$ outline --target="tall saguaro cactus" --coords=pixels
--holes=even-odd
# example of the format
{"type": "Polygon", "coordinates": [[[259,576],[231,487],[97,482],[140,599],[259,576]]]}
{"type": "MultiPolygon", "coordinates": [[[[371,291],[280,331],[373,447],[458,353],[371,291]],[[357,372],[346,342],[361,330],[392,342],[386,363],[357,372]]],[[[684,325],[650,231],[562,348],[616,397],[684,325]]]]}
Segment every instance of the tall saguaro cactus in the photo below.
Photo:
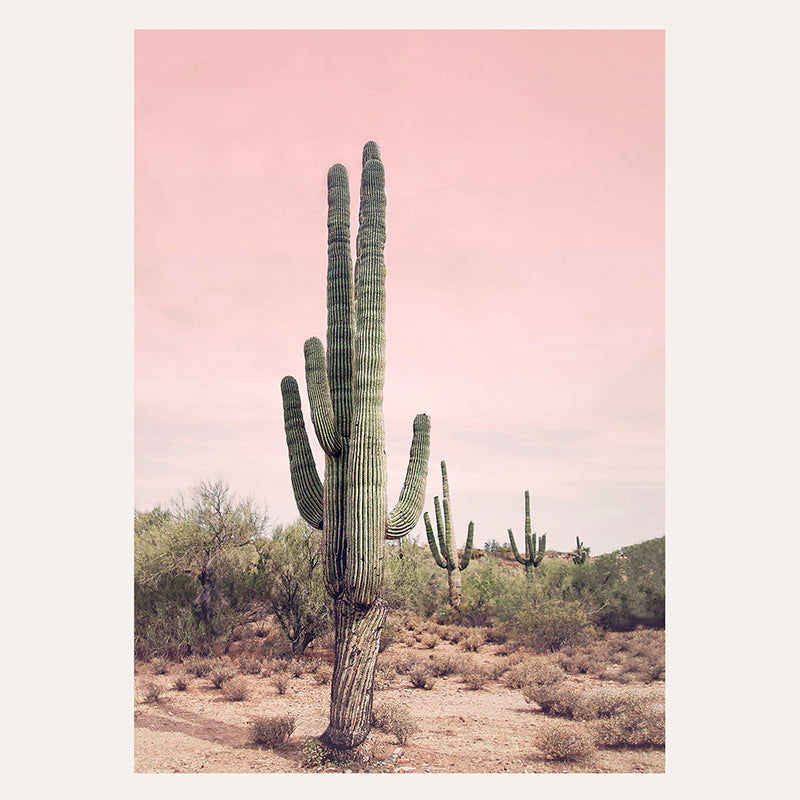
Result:
{"type": "Polygon", "coordinates": [[[306,379],[312,424],[325,456],[324,482],[319,477],[306,432],[297,381],[288,375],[281,383],[292,487],[300,514],[310,525],[323,531],[323,573],[325,585],[334,602],[335,657],[331,691],[330,723],[322,738],[325,743],[342,751],[359,746],[369,733],[374,677],[380,635],[386,616],[386,604],[380,597],[384,567],[384,540],[403,537],[415,527],[423,508],[428,464],[430,420],[424,413],[415,418],[408,471],[396,507],[387,514],[386,464],[383,401],[385,366],[385,205],[384,172],[377,145],[370,141],[363,148],[359,217],[355,269],[351,262],[348,176],[344,167],[336,163],[328,172],[327,354],[318,338],[307,339],[304,347],[306,379]]]}
{"type": "Polygon", "coordinates": [[[531,535],[530,493],[526,489],[525,494],[525,556],[523,557],[518,550],[511,529],[508,530],[512,551],[516,560],[525,566],[526,578],[533,579],[535,569],[543,559],[546,547],[546,534],[540,536],[538,550],[536,544],[536,534],[531,535]]]}
{"type": "Polygon", "coordinates": [[[460,573],[468,567],[470,562],[473,543],[474,524],[471,520],[468,527],[467,541],[461,560],[457,560],[457,551],[454,544],[451,516],[449,487],[445,460],[441,464],[443,491],[444,523],[438,497],[434,498],[435,511],[437,527],[438,547],[433,532],[429,515],[425,511],[424,518],[429,546],[435,561],[438,566],[447,570],[448,578],[449,601],[454,608],[460,609],[462,594],[460,573]]]}

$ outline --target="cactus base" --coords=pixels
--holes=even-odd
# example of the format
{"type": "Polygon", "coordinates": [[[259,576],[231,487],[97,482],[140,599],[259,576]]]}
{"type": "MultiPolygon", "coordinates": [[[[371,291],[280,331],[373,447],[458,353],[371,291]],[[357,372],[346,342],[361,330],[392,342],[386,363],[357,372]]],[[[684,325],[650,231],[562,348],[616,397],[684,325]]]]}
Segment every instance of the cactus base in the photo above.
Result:
{"type": "Polygon", "coordinates": [[[349,750],[363,743],[370,731],[373,699],[373,679],[378,657],[381,632],[387,615],[386,602],[379,598],[368,608],[359,607],[346,598],[340,597],[334,602],[335,639],[336,643],[334,669],[331,685],[331,703],[330,724],[320,739],[328,746],[341,750],[349,750]]]}

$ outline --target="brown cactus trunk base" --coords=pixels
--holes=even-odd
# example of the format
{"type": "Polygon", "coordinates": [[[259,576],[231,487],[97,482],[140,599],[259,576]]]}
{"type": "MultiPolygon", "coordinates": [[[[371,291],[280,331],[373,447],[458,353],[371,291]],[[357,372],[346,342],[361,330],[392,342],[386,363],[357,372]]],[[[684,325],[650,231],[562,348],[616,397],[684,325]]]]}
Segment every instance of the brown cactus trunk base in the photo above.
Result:
{"type": "Polygon", "coordinates": [[[387,611],[386,602],[379,598],[369,608],[358,608],[345,597],[335,599],[334,608],[336,652],[331,687],[330,725],[320,738],[327,746],[340,750],[349,750],[362,744],[370,732],[374,676],[379,650],[380,635],[386,618],[387,611]]]}
{"type": "Polygon", "coordinates": [[[456,609],[460,609],[462,598],[462,584],[460,571],[457,567],[452,569],[448,569],[448,578],[449,600],[452,607],[456,609]]]}

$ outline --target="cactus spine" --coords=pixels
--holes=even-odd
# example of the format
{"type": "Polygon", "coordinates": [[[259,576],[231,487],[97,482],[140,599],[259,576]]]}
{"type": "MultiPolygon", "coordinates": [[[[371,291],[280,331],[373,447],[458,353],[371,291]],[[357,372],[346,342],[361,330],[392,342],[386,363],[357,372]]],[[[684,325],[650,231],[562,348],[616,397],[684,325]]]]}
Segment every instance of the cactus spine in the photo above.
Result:
{"type": "Polygon", "coordinates": [[[524,565],[527,578],[532,579],[534,575],[534,569],[539,566],[544,556],[546,545],[546,533],[539,538],[538,550],[536,543],[536,534],[531,535],[530,493],[526,489],[525,494],[525,556],[523,557],[518,550],[511,529],[507,529],[513,554],[518,562],[524,565]]]}
{"type": "Polygon", "coordinates": [[[331,691],[330,723],[321,740],[342,751],[359,746],[369,733],[375,669],[380,635],[386,616],[386,604],[380,597],[384,564],[384,540],[401,538],[415,527],[423,508],[428,464],[430,420],[424,413],[414,419],[409,466],[397,505],[387,514],[386,467],[383,398],[385,367],[385,205],[384,172],[377,145],[372,141],[364,145],[355,269],[351,267],[348,175],[340,163],[328,171],[327,355],[319,338],[308,339],[304,347],[306,379],[312,424],[325,456],[324,482],[319,477],[306,433],[297,381],[289,375],[281,382],[291,481],[299,513],[310,525],[323,531],[323,573],[326,589],[333,599],[335,627],[335,657],[331,691]]]}
{"type": "Polygon", "coordinates": [[[573,562],[577,565],[584,564],[589,554],[590,549],[585,547],[578,537],[576,537],[576,548],[573,554],[573,562]]]}
{"type": "Polygon", "coordinates": [[[434,559],[438,566],[447,570],[448,578],[449,601],[454,608],[460,609],[462,594],[460,572],[466,569],[470,564],[473,542],[474,524],[471,520],[468,527],[467,541],[462,557],[459,562],[453,538],[448,480],[445,460],[441,464],[443,492],[444,523],[438,497],[434,497],[434,503],[437,527],[438,546],[434,536],[429,515],[425,511],[424,518],[429,546],[434,559]]]}

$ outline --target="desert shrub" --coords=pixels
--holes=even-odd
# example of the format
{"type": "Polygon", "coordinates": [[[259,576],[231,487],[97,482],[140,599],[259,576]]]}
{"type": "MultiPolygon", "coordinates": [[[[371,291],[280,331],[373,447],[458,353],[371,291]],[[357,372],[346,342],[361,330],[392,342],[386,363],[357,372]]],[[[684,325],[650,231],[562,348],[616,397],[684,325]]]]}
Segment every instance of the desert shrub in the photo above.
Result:
{"type": "Polygon", "coordinates": [[[141,687],[141,696],[142,702],[150,704],[159,702],[164,691],[164,687],[159,683],[155,681],[145,681],[141,687]]]}
{"type": "Polygon", "coordinates": [[[498,682],[502,680],[504,676],[511,668],[508,662],[507,658],[500,658],[487,666],[489,673],[491,679],[498,682]]]}
{"type": "Polygon", "coordinates": [[[296,716],[289,714],[278,716],[261,716],[250,720],[250,737],[252,742],[263,747],[274,748],[284,745],[294,732],[296,725],[296,716]]]}
{"type": "Polygon", "coordinates": [[[158,657],[151,662],[151,669],[154,675],[163,675],[168,673],[170,669],[170,662],[166,658],[158,657]]]}
{"type": "Polygon", "coordinates": [[[563,682],[551,684],[531,684],[522,690],[523,696],[527,703],[536,703],[546,715],[564,717],[569,719],[580,718],[584,695],[583,691],[575,685],[563,682]]]}
{"type": "Polygon", "coordinates": [[[538,660],[533,662],[529,665],[526,673],[529,683],[541,685],[552,685],[561,681],[566,677],[564,672],[555,662],[548,660],[538,660]]]}
{"type": "Polygon", "coordinates": [[[468,661],[466,657],[458,655],[445,655],[435,659],[430,662],[429,667],[431,674],[437,677],[445,676],[462,672],[467,667],[468,661]]]}
{"type": "Polygon", "coordinates": [[[307,646],[330,630],[332,617],[329,599],[322,580],[322,535],[300,519],[288,526],[276,526],[270,539],[261,538],[257,542],[258,558],[251,576],[254,593],[266,598],[296,658],[302,656],[307,646]]]}
{"type": "Polygon", "coordinates": [[[261,674],[265,676],[268,676],[272,674],[288,672],[289,666],[288,660],[279,658],[270,658],[263,663],[261,674]]]}
{"type": "Polygon", "coordinates": [[[486,642],[493,644],[504,644],[508,641],[508,636],[506,632],[494,627],[491,627],[486,630],[485,636],[486,642]]]}
{"type": "Polygon", "coordinates": [[[271,682],[279,695],[285,695],[288,691],[290,689],[291,683],[289,675],[285,672],[281,672],[274,675],[271,682]]]}
{"type": "Polygon", "coordinates": [[[245,656],[239,660],[238,665],[239,672],[245,675],[257,675],[261,672],[262,666],[262,660],[255,656],[245,656]]]}
{"type": "Polygon", "coordinates": [[[505,629],[519,640],[527,644],[536,652],[554,652],[567,645],[591,640],[595,634],[594,627],[584,604],[579,601],[565,601],[559,598],[542,597],[534,587],[528,602],[521,605],[513,616],[504,618],[505,629]]]}
{"type": "Polygon", "coordinates": [[[418,730],[418,726],[407,706],[389,702],[383,702],[373,705],[372,718],[373,725],[394,736],[399,744],[404,745],[414,733],[418,730]]]}
{"type": "Polygon", "coordinates": [[[374,689],[377,691],[382,691],[390,689],[394,678],[396,674],[395,670],[390,666],[383,664],[379,664],[376,668],[374,679],[374,689]]]}
{"type": "Polygon", "coordinates": [[[485,643],[485,637],[483,633],[479,631],[471,631],[462,641],[464,648],[469,652],[477,652],[480,647],[485,643]]]}
{"type": "Polygon", "coordinates": [[[476,666],[462,673],[462,679],[467,689],[472,690],[478,690],[483,688],[489,680],[489,674],[481,667],[476,666]]]}
{"type": "Polygon", "coordinates": [[[220,665],[213,668],[209,674],[209,680],[214,688],[221,689],[224,683],[234,677],[235,673],[231,667],[226,665],[220,665]]]}
{"type": "Polygon", "coordinates": [[[173,688],[177,691],[186,691],[190,684],[192,677],[190,674],[185,673],[181,673],[174,677],[172,684],[173,688]]]}
{"type": "Polygon", "coordinates": [[[406,655],[394,655],[386,659],[385,662],[387,666],[391,666],[398,674],[408,674],[417,662],[412,656],[406,655]]]}
{"type": "Polygon", "coordinates": [[[302,660],[296,659],[291,659],[288,664],[288,671],[291,676],[295,678],[301,677],[306,671],[306,665],[302,660]]]}
{"type": "Polygon", "coordinates": [[[665,744],[665,715],[663,705],[652,705],[642,701],[637,702],[628,702],[620,712],[599,720],[596,731],[598,744],[605,748],[632,747],[646,747],[663,748],[665,744]]]}
{"type": "Polygon", "coordinates": [[[248,696],[248,688],[245,679],[240,676],[231,679],[223,683],[222,688],[223,694],[228,701],[244,701],[248,696]]]}
{"type": "Polygon", "coordinates": [[[531,683],[530,676],[530,664],[522,662],[515,665],[509,668],[504,676],[504,681],[509,688],[514,689],[522,689],[526,686],[531,683]]]}
{"type": "Polygon", "coordinates": [[[208,675],[212,667],[212,663],[208,659],[197,656],[190,656],[184,663],[184,667],[187,672],[197,677],[204,677],[208,675]]]}
{"type": "Polygon", "coordinates": [[[427,665],[417,664],[409,670],[409,679],[410,683],[413,688],[419,688],[429,690],[434,689],[435,681],[427,665]]]}
{"type": "Polygon", "coordinates": [[[535,745],[550,759],[558,761],[577,761],[585,759],[593,753],[595,749],[592,739],[573,726],[565,722],[557,721],[551,723],[538,732],[535,738],[535,745]]]}
{"type": "Polygon", "coordinates": [[[419,642],[422,647],[428,649],[434,649],[438,643],[438,639],[436,635],[429,633],[425,633],[420,636],[419,642]]]}
{"type": "Polygon", "coordinates": [[[395,616],[404,615],[408,618],[428,618],[433,614],[446,590],[446,577],[443,570],[439,569],[431,558],[427,540],[421,547],[414,538],[404,537],[402,544],[391,544],[386,549],[385,571],[382,595],[395,616]]]}

